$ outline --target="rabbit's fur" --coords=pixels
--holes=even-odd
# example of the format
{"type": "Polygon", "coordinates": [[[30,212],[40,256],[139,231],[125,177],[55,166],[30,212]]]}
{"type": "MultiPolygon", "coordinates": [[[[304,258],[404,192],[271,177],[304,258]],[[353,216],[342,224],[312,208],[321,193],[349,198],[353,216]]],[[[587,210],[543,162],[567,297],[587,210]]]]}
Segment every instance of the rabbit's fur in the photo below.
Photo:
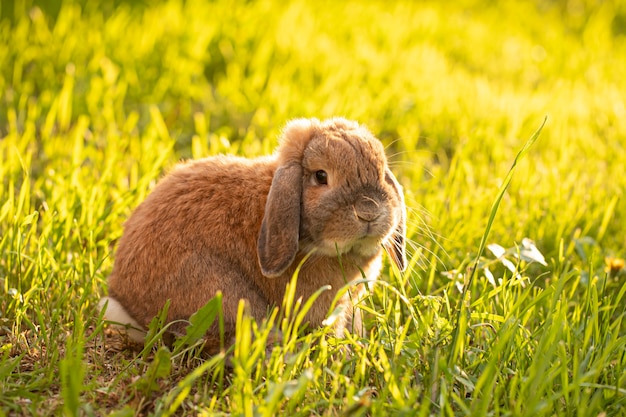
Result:
{"type": "MultiPolygon", "coordinates": [[[[107,306],[106,319],[143,330],[170,299],[167,322],[177,321],[168,328],[173,334],[183,333],[188,318],[220,290],[223,294],[223,310],[227,342],[233,339],[239,299],[247,300],[248,314],[261,321],[273,307],[282,305],[286,285],[305,256],[313,253],[303,264],[297,279],[296,296],[306,299],[325,284],[333,289],[323,292],[308,312],[307,319],[311,326],[320,326],[328,313],[337,291],[349,282],[363,278],[375,280],[381,271],[383,246],[401,271],[406,267],[405,245],[406,213],[402,189],[389,169],[382,144],[363,126],[339,117],[321,122],[316,119],[298,119],[289,123],[284,130],[279,147],[274,155],[253,159],[230,156],[216,156],[180,164],[161,180],[144,202],[138,206],[126,223],[109,280],[109,296],[101,299],[101,307],[107,306]]],[[[344,312],[333,324],[338,335],[348,330],[361,328],[360,317],[353,304],[365,291],[364,284],[357,284],[339,300],[344,312]]],[[[215,325],[206,335],[208,349],[219,347],[219,329],[215,325]]],[[[135,331],[129,336],[140,340],[143,333],[135,331]]]]}

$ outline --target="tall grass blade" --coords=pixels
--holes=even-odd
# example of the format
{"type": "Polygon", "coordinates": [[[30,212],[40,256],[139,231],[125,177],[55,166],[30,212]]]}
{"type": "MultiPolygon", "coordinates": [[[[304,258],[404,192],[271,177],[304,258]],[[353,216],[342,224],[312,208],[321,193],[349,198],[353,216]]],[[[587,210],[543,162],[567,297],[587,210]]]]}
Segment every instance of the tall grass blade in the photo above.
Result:
{"type": "Polygon", "coordinates": [[[466,328],[465,322],[468,316],[465,306],[467,294],[472,285],[473,280],[479,265],[480,260],[486,246],[488,237],[490,232],[501,202],[511,182],[516,167],[519,161],[527,154],[529,150],[539,137],[547,120],[546,116],[541,125],[534,133],[517,154],[499,190],[495,200],[491,208],[487,224],[482,236],[476,257],[467,280],[465,284],[460,298],[457,305],[457,314],[450,350],[448,365],[450,369],[458,362],[464,351],[461,347],[463,335],[466,328]]]}
{"type": "Polygon", "coordinates": [[[83,352],[83,348],[82,319],[79,314],[75,314],[75,321],[74,334],[67,339],[66,350],[66,355],[61,361],[60,365],[61,383],[61,391],[64,403],[63,410],[66,416],[79,416],[81,403],[80,397],[84,387],[83,383],[84,377],[83,352]]]}

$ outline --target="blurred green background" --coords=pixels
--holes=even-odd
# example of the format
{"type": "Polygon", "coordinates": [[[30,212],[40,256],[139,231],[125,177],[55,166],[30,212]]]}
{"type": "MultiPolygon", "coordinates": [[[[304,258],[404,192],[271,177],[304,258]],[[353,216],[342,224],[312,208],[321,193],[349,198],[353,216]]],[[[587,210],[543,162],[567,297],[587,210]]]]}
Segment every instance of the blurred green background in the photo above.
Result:
{"type": "MultiPolygon", "coordinates": [[[[613,197],[623,195],[622,162],[626,139],[623,69],[626,61],[626,7],[623,2],[561,1],[357,2],[175,1],[87,1],[2,3],[0,92],[0,134],[31,129],[34,141],[71,130],[82,119],[94,145],[113,140],[123,131],[140,138],[153,120],[150,109],[157,109],[179,157],[192,157],[192,148],[204,153],[235,152],[251,156],[271,152],[280,128],[289,118],[343,116],[363,122],[388,145],[390,158],[419,204],[440,219],[440,204],[426,197],[445,198],[459,216],[445,222],[441,236],[456,236],[450,225],[483,218],[489,205],[467,212],[477,201],[488,202],[522,143],[547,115],[548,124],[537,149],[512,187],[515,214],[505,217],[503,226],[518,242],[525,234],[547,239],[548,248],[555,248],[564,233],[572,235],[577,227],[597,235],[603,213],[613,197]],[[459,195],[431,193],[444,186],[455,154],[466,154],[459,172],[468,191],[459,195]]],[[[624,243],[623,200],[608,237],[614,250],[624,243]]],[[[43,170],[47,160],[36,151],[34,167],[43,170]]]]}

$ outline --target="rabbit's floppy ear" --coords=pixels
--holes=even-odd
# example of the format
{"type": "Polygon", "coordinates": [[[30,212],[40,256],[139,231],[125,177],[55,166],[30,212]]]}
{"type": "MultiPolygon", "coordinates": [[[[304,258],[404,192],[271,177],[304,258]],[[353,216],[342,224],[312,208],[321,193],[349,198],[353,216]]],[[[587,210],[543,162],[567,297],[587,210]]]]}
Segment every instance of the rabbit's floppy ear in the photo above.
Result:
{"type": "Polygon", "coordinates": [[[283,273],[294,261],[299,245],[300,210],[302,189],[302,168],[299,163],[292,162],[277,169],[274,175],[268,196],[257,245],[258,258],[263,275],[270,277],[275,277],[283,273]]]}
{"type": "Polygon", "coordinates": [[[280,146],[277,153],[279,166],[274,175],[268,196],[257,244],[257,254],[263,275],[270,277],[275,277],[281,274],[292,264],[299,249],[299,235],[303,169],[301,165],[304,150],[312,136],[319,128],[320,120],[314,119],[295,119],[289,122],[283,131],[280,146]]]}
{"type": "Polygon", "coordinates": [[[406,208],[402,188],[391,171],[387,168],[385,171],[385,180],[393,187],[397,194],[400,204],[401,215],[397,226],[392,235],[384,245],[387,252],[400,271],[404,271],[407,267],[406,248],[406,208]]]}

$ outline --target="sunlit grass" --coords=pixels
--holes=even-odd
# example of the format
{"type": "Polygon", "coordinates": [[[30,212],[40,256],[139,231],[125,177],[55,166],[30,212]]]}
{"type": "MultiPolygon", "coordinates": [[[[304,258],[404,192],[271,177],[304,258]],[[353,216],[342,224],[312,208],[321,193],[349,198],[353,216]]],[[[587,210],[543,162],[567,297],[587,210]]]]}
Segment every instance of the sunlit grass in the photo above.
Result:
{"type": "MultiPolygon", "coordinates": [[[[625,251],[626,238],[624,154],[626,146],[626,82],[621,74],[626,64],[626,8],[619,2],[564,1],[508,2],[316,2],[293,1],[280,6],[268,1],[241,2],[165,1],[149,5],[138,2],[83,1],[1,3],[0,36],[0,414],[75,414],[400,415],[622,415],[626,413],[625,251]],[[286,298],[287,311],[258,324],[241,314],[238,343],[230,356],[202,357],[193,336],[169,349],[158,336],[134,349],[122,339],[108,334],[96,308],[110,272],[124,221],[161,176],[180,159],[230,152],[252,157],[273,152],[280,128],[291,118],[338,115],[362,121],[385,143],[394,173],[404,186],[409,207],[410,271],[401,275],[389,265],[362,306],[368,316],[365,335],[336,340],[326,328],[303,333],[299,321],[308,301],[286,298]],[[547,115],[540,137],[510,171],[516,156],[547,115]],[[267,349],[274,327],[289,337],[267,349]],[[528,237],[544,258],[526,256],[528,237]],[[507,191],[499,198],[498,189],[509,181],[507,191]]],[[[211,317],[214,305],[209,304],[202,317],[211,317]]],[[[163,329],[155,322],[153,335],[163,329]]]]}

